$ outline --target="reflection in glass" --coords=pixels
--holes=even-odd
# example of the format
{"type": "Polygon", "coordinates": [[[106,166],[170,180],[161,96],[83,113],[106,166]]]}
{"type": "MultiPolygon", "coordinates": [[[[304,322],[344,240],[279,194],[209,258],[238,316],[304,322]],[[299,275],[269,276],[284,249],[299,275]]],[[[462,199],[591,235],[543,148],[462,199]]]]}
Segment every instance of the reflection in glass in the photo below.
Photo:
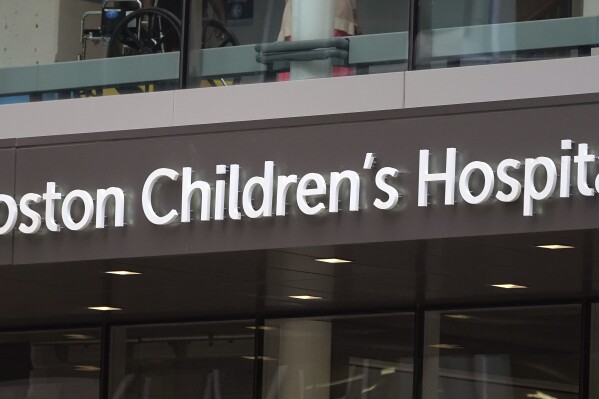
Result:
{"type": "Polygon", "coordinates": [[[409,314],[363,317],[271,320],[266,323],[264,334],[264,370],[263,399],[287,399],[372,398],[376,399],[411,398],[412,392],[413,350],[413,316],[409,314]]]}
{"type": "Polygon", "coordinates": [[[231,0],[226,3],[224,20],[203,0],[192,0],[189,52],[188,83],[191,87],[206,87],[320,77],[341,76],[404,70],[407,56],[408,0],[253,0],[243,1],[231,0]],[[198,40],[199,37],[209,37],[212,33],[206,27],[206,20],[222,22],[227,30],[219,35],[223,37],[234,36],[236,41],[227,41],[226,46],[210,45],[210,40],[198,40]],[[307,42],[315,39],[329,41],[314,43],[307,42]],[[204,19],[196,18],[201,13],[204,19]]]}
{"type": "MultiPolygon", "coordinates": [[[[74,0],[34,1],[2,0],[0,4],[0,17],[3,21],[0,67],[0,82],[10,82],[0,86],[0,104],[4,103],[74,98],[175,89],[179,72],[180,23],[159,12],[145,12],[141,0],[74,0]],[[115,34],[119,37],[109,45],[115,34]],[[123,55],[131,55],[126,60],[123,55]]],[[[182,3],[182,0],[157,0],[165,4],[182,3]]]]}
{"type": "Polygon", "coordinates": [[[458,398],[463,399],[488,398],[499,399],[533,398],[546,399],[554,398],[565,399],[578,398],[579,381],[581,306],[562,306],[558,307],[545,307],[479,310],[455,313],[441,312],[428,312],[426,316],[424,358],[423,398],[428,399],[458,398]]]}
{"type": "Polygon", "coordinates": [[[110,391],[112,399],[164,399],[211,398],[248,399],[252,397],[253,377],[254,332],[246,327],[254,322],[219,323],[118,327],[113,328],[111,347],[110,391]]]}
{"type": "Polygon", "coordinates": [[[416,65],[419,69],[520,61],[590,55],[590,45],[596,45],[596,39],[587,31],[587,27],[595,25],[597,12],[595,1],[584,1],[584,7],[579,6],[582,2],[570,0],[443,0],[419,0],[419,30],[416,43],[416,65]]]}
{"type": "Polygon", "coordinates": [[[9,333],[0,335],[0,398],[7,399],[97,399],[99,395],[100,355],[100,329],[86,329],[84,330],[71,330],[9,333]]]}

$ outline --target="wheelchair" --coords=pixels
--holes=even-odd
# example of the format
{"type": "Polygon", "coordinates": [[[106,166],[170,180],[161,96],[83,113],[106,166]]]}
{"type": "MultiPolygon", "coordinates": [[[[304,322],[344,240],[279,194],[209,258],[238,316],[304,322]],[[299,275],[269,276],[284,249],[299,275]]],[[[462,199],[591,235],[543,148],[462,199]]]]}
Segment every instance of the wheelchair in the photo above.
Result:
{"type": "MultiPolygon", "coordinates": [[[[103,0],[101,12],[93,11],[84,14],[81,25],[81,51],[79,59],[85,60],[88,40],[102,41],[107,47],[107,58],[117,57],[173,52],[181,51],[182,23],[178,16],[166,9],[160,7],[160,0],[156,0],[153,7],[142,7],[141,0],[103,0]],[[94,29],[86,29],[86,20],[89,16],[101,14],[101,27],[94,29]]],[[[219,48],[239,45],[239,41],[233,32],[227,27],[216,19],[204,18],[202,22],[202,49],[209,48],[219,48]]],[[[224,79],[219,79],[220,85],[213,79],[207,80],[211,86],[228,85],[224,79]]],[[[237,77],[228,82],[238,84],[241,78],[237,77]]]]}

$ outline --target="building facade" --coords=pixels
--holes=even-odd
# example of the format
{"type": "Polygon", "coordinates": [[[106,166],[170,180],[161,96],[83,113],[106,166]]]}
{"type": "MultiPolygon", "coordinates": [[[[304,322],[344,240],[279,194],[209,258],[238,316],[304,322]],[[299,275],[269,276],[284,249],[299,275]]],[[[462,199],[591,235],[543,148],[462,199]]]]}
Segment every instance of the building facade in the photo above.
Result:
{"type": "Polygon", "coordinates": [[[372,1],[276,0],[158,2],[66,0],[7,0],[0,4],[0,51],[0,298],[0,398],[262,398],[266,399],[401,398],[585,399],[599,396],[597,359],[597,227],[599,84],[593,78],[599,67],[594,51],[599,41],[599,5],[594,1],[372,1]]]}

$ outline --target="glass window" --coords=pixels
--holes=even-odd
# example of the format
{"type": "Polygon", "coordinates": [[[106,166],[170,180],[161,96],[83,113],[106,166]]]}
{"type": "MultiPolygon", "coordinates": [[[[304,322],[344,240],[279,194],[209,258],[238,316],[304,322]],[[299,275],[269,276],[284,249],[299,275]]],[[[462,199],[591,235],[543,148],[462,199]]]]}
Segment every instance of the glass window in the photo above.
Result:
{"type": "Polygon", "coordinates": [[[320,398],[349,398],[398,399],[412,397],[413,369],[413,314],[380,316],[271,320],[264,325],[263,399],[320,398]]]}
{"type": "Polygon", "coordinates": [[[584,1],[568,0],[419,0],[419,11],[416,64],[418,68],[432,68],[519,61],[589,55],[592,47],[597,46],[597,39],[594,33],[599,9],[599,3],[595,0],[584,1]]]}
{"type": "MultiPolygon", "coordinates": [[[[153,0],[104,0],[1,0],[0,5],[1,35],[0,58],[0,104],[15,102],[34,101],[165,90],[177,88],[179,73],[179,55],[181,23],[175,16],[150,7],[153,0]]],[[[179,2],[183,0],[158,0],[169,2],[179,2]]]]}
{"type": "Polygon", "coordinates": [[[581,306],[560,306],[556,307],[512,308],[453,312],[430,312],[426,313],[423,386],[423,399],[464,398],[530,398],[547,399],[551,398],[568,399],[578,398],[580,365],[581,306]]]}
{"type": "Polygon", "coordinates": [[[253,391],[254,349],[254,335],[253,321],[248,322],[236,322],[143,326],[117,327],[113,328],[111,346],[110,390],[112,399],[152,398],[157,399],[217,398],[238,399],[250,399],[253,391]]]}
{"type": "Polygon", "coordinates": [[[98,399],[99,393],[101,338],[100,329],[84,329],[80,330],[71,330],[7,333],[0,334],[0,398],[61,399],[98,399]]]}
{"type": "Polygon", "coordinates": [[[406,68],[408,38],[409,0],[192,0],[190,16],[188,87],[206,87],[263,82],[352,75],[402,70],[406,68]]]}

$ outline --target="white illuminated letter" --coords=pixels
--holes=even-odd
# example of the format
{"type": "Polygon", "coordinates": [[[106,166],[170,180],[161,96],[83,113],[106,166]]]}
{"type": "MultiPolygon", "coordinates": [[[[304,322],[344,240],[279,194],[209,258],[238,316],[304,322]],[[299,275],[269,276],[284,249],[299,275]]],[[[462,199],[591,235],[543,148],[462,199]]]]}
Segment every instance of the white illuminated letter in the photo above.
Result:
{"type": "Polygon", "coordinates": [[[145,181],[142,192],[142,208],[147,219],[152,223],[158,225],[165,225],[171,223],[177,218],[178,214],[176,210],[172,209],[164,216],[158,216],[154,210],[152,204],[152,193],[155,185],[160,178],[166,177],[174,181],[178,180],[179,176],[180,176],[178,172],[174,170],[166,168],[160,168],[151,173],[145,181]]]}
{"type": "Polygon", "coordinates": [[[114,197],[114,223],[115,227],[124,227],[124,194],[123,190],[117,187],[109,187],[111,188],[97,190],[96,223],[95,227],[99,229],[105,228],[106,224],[106,208],[109,197],[114,197]]]}
{"type": "Polygon", "coordinates": [[[251,218],[269,217],[272,216],[273,187],[274,183],[274,162],[266,160],[264,168],[264,177],[257,176],[249,179],[244,188],[242,196],[242,205],[244,213],[251,218]],[[253,206],[252,201],[255,188],[260,186],[262,190],[262,205],[257,210],[253,206]]]}
{"type": "Polygon", "coordinates": [[[502,191],[498,191],[496,197],[499,201],[504,202],[513,202],[517,200],[520,196],[522,191],[522,186],[520,182],[516,179],[508,175],[507,170],[508,168],[515,169],[519,169],[522,163],[517,160],[513,159],[505,159],[498,164],[497,171],[497,176],[500,181],[510,187],[511,191],[507,194],[502,191]]]}
{"type": "MultiPolygon", "coordinates": [[[[571,156],[562,156],[560,166],[560,197],[565,198],[569,197],[570,195],[571,166],[572,158],[571,156]]],[[[572,140],[561,140],[561,150],[572,150],[572,146],[573,144],[572,140]]]]}
{"type": "Polygon", "coordinates": [[[376,208],[383,210],[388,210],[396,206],[399,200],[399,194],[397,190],[386,182],[386,177],[397,177],[399,173],[397,169],[389,167],[384,167],[377,172],[375,179],[376,186],[382,191],[388,195],[388,199],[384,202],[377,198],[373,204],[376,208]]]}
{"type": "Polygon", "coordinates": [[[28,193],[23,196],[20,201],[19,206],[22,214],[27,217],[31,220],[31,224],[29,226],[24,223],[20,224],[18,230],[25,234],[33,234],[38,232],[42,225],[42,219],[39,213],[34,211],[29,207],[29,203],[33,202],[35,203],[39,203],[42,201],[42,197],[38,194],[32,193],[28,193]]]}
{"type": "Polygon", "coordinates": [[[56,232],[60,231],[60,226],[56,223],[55,218],[55,200],[59,200],[63,197],[60,193],[56,193],[56,184],[53,182],[48,182],[46,190],[42,197],[46,202],[45,211],[45,224],[49,231],[56,232]]]}
{"type": "Polygon", "coordinates": [[[299,181],[296,196],[299,209],[306,215],[316,215],[322,212],[327,208],[325,206],[321,201],[312,206],[307,201],[307,197],[326,195],[326,182],[323,176],[317,173],[308,173],[299,181]],[[315,183],[316,187],[308,188],[311,182],[315,183]]]}
{"type": "Polygon", "coordinates": [[[587,163],[593,162],[595,160],[595,156],[591,154],[588,154],[588,144],[583,143],[578,145],[578,154],[574,158],[574,162],[578,164],[577,173],[577,186],[580,193],[585,196],[594,196],[594,190],[588,186],[587,179],[587,163]]]}
{"type": "Polygon", "coordinates": [[[555,164],[550,158],[544,157],[539,157],[534,159],[528,158],[525,161],[524,184],[524,205],[523,216],[533,216],[533,200],[542,200],[548,198],[555,190],[557,182],[557,170],[555,164]],[[542,190],[538,191],[535,185],[534,179],[536,172],[536,170],[542,166],[546,172],[546,181],[542,190]]]}
{"type": "Polygon", "coordinates": [[[494,176],[492,168],[487,163],[478,161],[475,161],[468,164],[463,170],[460,176],[459,183],[459,189],[461,197],[469,204],[479,204],[489,199],[492,193],[494,186],[494,176]],[[476,196],[472,194],[469,187],[469,183],[472,175],[477,170],[482,172],[484,179],[484,184],[480,193],[476,196]]]}
{"type": "MultiPolygon", "coordinates": [[[[216,183],[215,191],[214,220],[224,220],[225,206],[225,200],[226,184],[225,180],[217,180],[216,183]]],[[[216,175],[224,175],[227,173],[227,169],[226,165],[217,165],[216,170],[216,175]]]]}
{"type": "Polygon", "coordinates": [[[18,208],[15,200],[11,196],[0,194],[0,203],[6,204],[8,212],[7,213],[7,217],[6,221],[4,225],[0,227],[0,235],[5,235],[11,232],[15,226],[17,221],[18,213],[18,208]]]}
{"type": "Polygon", "coordinates": [[[336,172],[331,173],[330,180],[329,212],[336,213],[339,211],[339,193],[342,181],[346,178],[350,183],[349,211],[359,211],[360,183],[360,177],[355,171],[347,170],[340,173],[336,172]]]}
{"type": "Polygon", "coordinates": [[[228,212],[231,219],[237,220],[241,220],[241,214],[238,207],[239,187],[239,175],[240,177],[239,165],[235,164],[230,166],[230,173],[229,196],[229,201],[228,212]]]}
{"type": "Polygon", "coordinates": [[[88,192],[81,190],[74,190],[64,197],[62,208],[62,219],[64,224],[69,230],[76,231],[82,230],[90,224],[93,218],[94,212],[94,204],[92,196],[88,192]],[[81,199],[84,206],[84,212],[80,222],[74,222],[71,214],[72,206],[76,199],[81,199]]]}
{"type": "Polygon", "coordinates": [[[286,200],[288,190],[291,184],[296,184],[298,180],[297,175],[291,175],[289,176],[278,176],[277,187],[276,212],[276,216],[286,216],[286,200]]]}
{"type": "Polygon", "coordinates": [[[456,157],[456,148],[448,148],[446,152],[446,171],[442,173],[429,173],[429,150],[420,150],[419,175],[418,206],[425,207],[428,205],[428,182],[445,182],[445,205],[454,205],[455,201],[455,179],[456,157]]]}
{"type": "Polygon", "coordinates": [[[193,195],[196,190],[200,190],[201,195],[200,214],[200,219],[203,221],[210,221],[211,186],[205,181],[196,181],[192,183],[192,168],[187,167],[183,168],[182,185],[181,221],[188,224],[191,220],[191,202],[193,195]]]}

